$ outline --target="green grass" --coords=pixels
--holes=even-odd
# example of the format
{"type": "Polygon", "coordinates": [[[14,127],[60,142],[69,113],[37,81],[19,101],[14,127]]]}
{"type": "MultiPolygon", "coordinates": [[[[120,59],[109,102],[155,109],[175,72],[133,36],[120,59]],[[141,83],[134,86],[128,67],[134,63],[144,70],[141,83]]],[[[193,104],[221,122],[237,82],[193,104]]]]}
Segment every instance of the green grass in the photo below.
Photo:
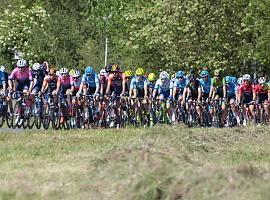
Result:
{"type": "Polygon", "coordinates": [[[157,127],[149,129],[103,130],[78,130],[65,132],[55,131],[45,132],[47,131],[7,132],[0,133],[0,199],[146,199],[257,199],[270,199],[270,133],[268,128],[224,129],[188,129],[180,125],[175,127],[157,127]]]}

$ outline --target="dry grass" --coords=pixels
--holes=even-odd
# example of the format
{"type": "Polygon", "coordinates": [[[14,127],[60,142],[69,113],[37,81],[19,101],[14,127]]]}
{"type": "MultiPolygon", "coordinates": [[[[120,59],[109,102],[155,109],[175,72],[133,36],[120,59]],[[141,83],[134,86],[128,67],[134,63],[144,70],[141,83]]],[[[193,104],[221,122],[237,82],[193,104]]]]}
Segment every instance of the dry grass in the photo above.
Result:
{"type": "Polygon", "coordinates": [[[270,133],[268,128],[224,129],[188,129],[182,126],[174,127],[157,127],[150,129],[102,130],[59,132],[46,132],[42,131],[37,132],[0,133],[0,199],[146,199],[270,199],[270,133]]]}

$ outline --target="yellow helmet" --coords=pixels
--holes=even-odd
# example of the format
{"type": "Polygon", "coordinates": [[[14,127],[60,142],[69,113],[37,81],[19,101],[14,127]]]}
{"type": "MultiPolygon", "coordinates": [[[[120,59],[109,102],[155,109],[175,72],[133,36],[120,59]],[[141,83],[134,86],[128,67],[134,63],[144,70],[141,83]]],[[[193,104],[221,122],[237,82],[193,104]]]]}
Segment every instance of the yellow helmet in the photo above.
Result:
{"type": "Polygon", "coordinates": [[[72,76],[74,72],[74,70],[72,68],[69,72],[69,75],[72,76]]]}
{"type": "Polygon", "coordinates": [[[144,69],[142,68],[138,68],[136,71],[136,75],[139,76],[143,76],[144,74],[144,69]]]}
{"type": "Polygon", "coordinates": [[[149,74],[147,79],[149,80],[147,81],[155,81],[156,77],[154,73],[151,73],[149,74]]]}
{"type": "Polygon", "coordinates": [[[132,76],[133,74],[131,70],[126,70],[124,73],[126,78],[127,76],[128,78],[132,76]]]}

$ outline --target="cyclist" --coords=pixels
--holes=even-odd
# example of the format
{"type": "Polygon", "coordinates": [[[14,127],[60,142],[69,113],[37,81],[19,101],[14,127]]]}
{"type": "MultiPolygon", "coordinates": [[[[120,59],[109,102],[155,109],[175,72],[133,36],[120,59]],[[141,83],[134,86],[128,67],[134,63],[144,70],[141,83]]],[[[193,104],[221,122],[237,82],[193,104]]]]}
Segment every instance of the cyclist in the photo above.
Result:
{"type": "Polygon", "coordinates": [[[48,75],[44,78],[41,90],[41,93],[44,94],[45,99],[47,102],[49,98],[49,94],[50,95],[54,93],[56,94],[57,83],[58,81],[58,76],[56,74],[56,69],[54,68],[50,68],[48,75]]]}
{"type": "MultiPolygon", "coordinates": [[[[245,111],[245,109],[248,105],[252,119],[255,120],[254,117],[254,104],[253,100],[257,99],[254,92],[253,94],[254,88],[251,82],[251,77],[249,74],[245,74],[244,76],[243,74],[243,82],[238,89],[238,102],[242,103],[241,104],[242,110],[245,111]]],[[[246,126],[247,118],[247,113],[245,112],[243,112],[244,118],[243,125],[246,126]]]]}
{"type": "Polygon", "coordinates": [[[9,76],[7,72],[6,73],[6,69],[4,65],[0,66],[0,71],[3,73],[5,82],[6,82],[7,85],[8,83],[8,76],[9,76]]]}
{"type": "Polygon", "coordinates": [[[173,82],[170,80],[169,75],[166,71],[162,71],[159,75],[159,79],[156,81],[155,86],[153,92],[153,98],[157,98],[155,97],[158,96],[159,104],[160,107],[162,101],[166,101],[165,109],[167,117],[171,123],[172,121],[172,116],[171,103],[173,92],[173,82]]]}
{"type": "Polygon", "coordinates": [[[98,80],[98,75],[94,72],[93,67],[89,66],[85,68],[85,71],[82,77],[82,80],[81,85],[79,90],[81,94],[83,91],[83,95],[92,95],[96,96],[98,94],[100,87],[99,78],[98,80]]]}
{"type": "Polygon", "coordinates": [[[6,67],[2,66],[0,68],[0,90],[4,91],[1,93],[5,96],[6,96],[5,94],[6,92],[8,80],[6,78],[5,72],[5,68],[6,67]]]}
{"type": "Polygon", "coordinates": [[[33,86],[32,90],[28,91],[33,95],[35,95],[39,92],[40,92],[42,87],[43,81],[46,75],[45,72],[45,70],[43,70],[41,65],[38,63],[34,63],[32,67],[31,74],[32,72],[33,82],[33,86]]]}
{"type": "Polygon", "coordinates": [[[107,88],[108,78],[108,77],[107,73],[105,69],[101,69],[98,76],[99,77],[100,87],[100,95],[104,96],[102,95],[104,95],[107,88]]]}
{"type": "MultiPolygon", "coordinates": [[[[226,116],[224,111],[226,107],[225,105],[224,98],[224,94],[226,94],[226,84],[224,78],[222,78],[222,69],[219,68],[214,71],[214,76],[211,80],[211,83],[210,96],[212,100],[215,100],[215,104],[220,103],[218,102],[222,101],[221,106],[222,114],[221,121],[221,125],[224,125],[225,118],[226,116]]],[[[217,108],[215,105],[213,110],[212,108],[210,111],[210,112],[213,117],[215,112],[217,112],[217,108]]],[[[212,119],[215,120],[215,118],[212,119]]]]}
{"type": "MultiPolygon", "coordinates": [[[[199,81],[197,80],[195,75],[193,74],[192,74],[188,76],[187,84],[186,85],[183,92],[183,95],[181,104],[183,105],[187,102],[186,108],[189,114],[190,114],[190,103],[199,101],[198,100],[198,93],[200,85],[199,81]]],[[[195,108],[197,113],[201,112],[200,111],[200,107],[196,104],[195,108]]]]}
{"type": "MultiPolygon", "coordinates": [[[[135,73],[135,77],[132,78],[130,85],[130,92],[129,96],[136,99],[135,100],[131,99],[131,106],[134,108],[135,116],[139,116],[137,115],[138,111],[139,113],[140,101],[146,112],[146,115],[149,115],[149,109],[147,105],[148,103],[147,99],[148,95],[148,89],[147,84],[148,86],[148,81],[146,77],[144,75],[144,69],[142,68],[138,68],[135,73]],[[142,102],[138,99],[136,98],[143,98],[142,102]]],[[[138,119],[137,119],[135,120],[140,120],[138,119]]]]}
{"type": "Polygon", "coordinates": [[[33,80],[31,72],[26,61],[22,59],[17,61],[16,67],[11,73],[9,77],[9,90],[10,90],[28,93],[32,88],[33,84],[33,80]]]}
{"type": "MultiPolygon", "coordinates": [[[[228,101],[231,110],[233,114],[236,119],[238,124],[240,123],[239,114],[236,109],[235,103],[237,94],[236,87],[237,89],[235,82],[231,76],[227,76],[223,79],[225,80],[226,88],[226,93],[224,95],[224,100],[225,98],[227,103],[228,101]]],[[[226,108],[225,110],[225,117],[228,114],[226,108]]],[[[227,122],[228,124],[228,121],[227,122]]]]}
{"type": "Polygon", "coordinates": [[[67,104],[68,104],[69,114],[71,114],[71,110],[72,110],[71,106],[71,102],[70,95],[71,97],[73,90],[74,92],[74,82],[72,76],[71,77],[68,73],[68,69],[64,67],[59,70],[60,75],[57,82],[57,87],[54,93],[59,94],[60,94],[60,99],[63,100],[64,98],[64,96],[66,96],[67,104]]]}
{"type": "Polygon", "coordinates": [[[177,99],[180,103],[182,100],[184,89],[185,87],[187,82],[185,78],[185,74],[184,71],[180,71],[182,70],[178,71],[175,75],[175,79],[173,91],[173,99],[177,99]]]}
{"type": "Polygon", "coordinates": [[[126,80],[125,83],[126,81],[125,92],[125,96],[129,96],[130,90],[131,86],[130,88],[131,82],[131,81],[133,78],[134,77],[132,71],[131,70],[127,70],[124,72],[126,80]]]}
{"type": "MultiPolygon", "coordinates": [[[[266,81],[266,78],[264,77],[260,77],[258,80],[258,84],[255,86],[254,91],[255,95],[254,93],[253,98],[255,97],[257,98],[252,100],[256,101],[257,106],[258,104],[263,106],[265,113],[267,122],[268,120],[269,122],[269,110],[270,92],[270,88],[266,81]]],[[[257,117],[259,120],[259,109],[255,109],[257,110],[256,115],[257,113],[257,117]]]]}
{"type": "Polygon", "coordinates": [[[153,90],[155,85],[156,79],[156,75],[154,73],[150,73],[147,78],[148,82],[147,89],[148,87],[148,96],[151,97],[152,97],[153,90]]]}
{"type": "MultiPolygon", "coordinates": [[[[120,113],[119,112],[121,105],[120,98],[118,97],[123,96],[124,96],[125,92],[125,89],[126,81],[124,73],[121,72],[119,65],[115,64],[111,66],[111,73],[108,78],[108,82],[106,92],[105,94],[107,95],[111,95],[115,98],[116,96],[116,104],[115,109],[114,109],[112,114],[112,118],[115,118],[119,119],[119,117],[118,117],[120,113]]],[[[110,125],[112,127],[115,125],[113,119],[110,125]]],[[[119,121],[116,121],[117,124],[119,124],[119,121]]],[[[123,101],[122,103],[124,103],[123,101]]]]}

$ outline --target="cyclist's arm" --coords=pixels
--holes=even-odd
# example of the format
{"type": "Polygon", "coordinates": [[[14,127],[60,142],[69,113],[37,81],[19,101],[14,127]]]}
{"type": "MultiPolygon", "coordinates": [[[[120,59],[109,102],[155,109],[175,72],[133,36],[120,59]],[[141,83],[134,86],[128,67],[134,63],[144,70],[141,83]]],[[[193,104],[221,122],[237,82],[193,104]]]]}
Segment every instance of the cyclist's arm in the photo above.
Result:
{"type": "Polygon", "coordinates": [[[125,93],[126,79],[124,74],[122,74],[122,90],[121,94],[124,94],[125,93]]]}
{"type": "Polygon", "coordinates": [[[268,89],[268,103],[270,100],[270,89],[268,89]]]}
{"type": "Polygon", "coordinates": [[[108,94],[110,90],[112,79],[110,76],[108,79],[108,82],[105,94],[108,94]]]}
{"type": "Polygon", "coordinates": [[[227,88],[226,84],[224,85],[223,86],[223,95],[224,93],[223,97],[226,98],[227,98],[227,88]]]}
{"type": "Polygon", "coordinates": [[[46,77],[43,81],[42,88],[41,87],[41,92],[44,93],[46,87],[48,82],[47,81],[46,77]]]}
{"type": "Polygon", "coordinates": [[[144,85],[144,92],[145,90],[144,94],[145,92],[145,97],[149,96],[148,95],[148,86],[146,85],[148,85],[147,81],[144,85]]]}
{"type": "Polygon", "coordinates": [[[57,82],[57,86],[55,91],[56,93],[57,94],[58,94],[60,89],[61,83],[61,81],[59,79],[57,82]]]}
{"type": "Polygon", "coordinates": [[[186,99],[188,89],[189,88],[185,87],[183,93],[182,101],[184,102],[186,99]]]}
{"type": "Polygon", "coordinates": [[[197,98],[198,102],[200,102],[202,95],[202,91],[200,85],[198,88],[198,100],[197,98]]]}

